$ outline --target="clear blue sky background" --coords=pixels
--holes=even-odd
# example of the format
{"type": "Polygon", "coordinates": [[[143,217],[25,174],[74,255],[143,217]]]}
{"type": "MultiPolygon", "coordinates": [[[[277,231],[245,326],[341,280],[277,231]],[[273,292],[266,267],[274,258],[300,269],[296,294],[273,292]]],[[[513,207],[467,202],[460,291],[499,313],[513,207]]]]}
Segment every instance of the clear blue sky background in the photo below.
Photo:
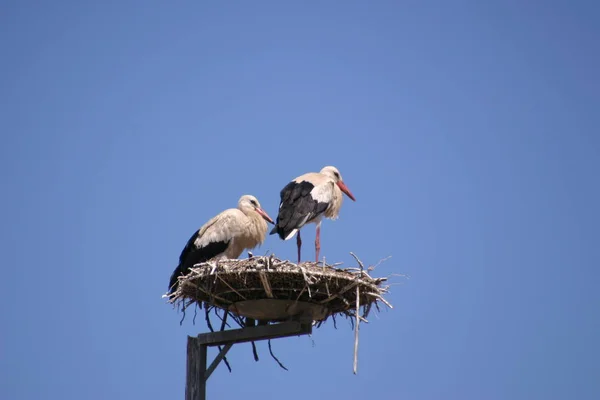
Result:
{"type": "MultiPolygon", "coordinates": [[[[209,381],[208,398],[263,398],[534,399],[600,399],[599,233],[600,103],[599,5],[591,1],[417,1],[271,2],[67,1],[39,2],[8,0],[0,6],[0,148],[2,177],[0,399],[183,399],[186,336],[207,330],[202,320],[179,325],[180,315],[161,298],[183,245],[195,229],[246,193],[255,194],[274,218],[281,188],[293,177],[329,164],[338,166],[358,202],[345,201],[339,221],[323,223],[322,252],[328,261],[352,264],[350,250],[370,264],[391,255],[375,274],[408,273],[410,280],[397,279],[389,298],[396,308],[372,318],[361,330],[358,377],[352,374],[352,333],[349,323],[327,324],[309,336],[273,342],[275,352],[291,371],[282,371],[269,356],[266,343],[259,344],[260,363],[253,362],[250,344],[231,349],[232,375],[221,365],[209,381]]],[[[270,236],[257,253],[271,251],[283,258],[294,258],[295,245],[270,236]]],[[[313,258],[314,227],[305,231],[305,257],[313,258]]]]}

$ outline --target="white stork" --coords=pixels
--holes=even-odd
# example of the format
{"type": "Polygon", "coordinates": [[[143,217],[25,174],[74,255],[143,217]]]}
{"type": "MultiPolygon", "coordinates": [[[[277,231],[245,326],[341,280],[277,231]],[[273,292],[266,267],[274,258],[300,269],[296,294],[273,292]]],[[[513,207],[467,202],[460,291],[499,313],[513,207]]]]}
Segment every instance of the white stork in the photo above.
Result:
{"type": "Polygon", "coordinates": [[[173,293],[177,289],[179,275],[187,274],[193,265],[213,259],[237,259],[245,249],[251,249],[261,244],[265,240],[268,226],[265,220],[273,224],[273,220],[269,216],[261,207],[256,197],[249,195],[244,195],[239,199],[237,208],[228,209],[215,216],[192,235],[180,255],[179,264],[171,275],[169,286],[169,293],[173,293]]]}
{"type": "Polygon", "coordinates": [[[290,240],[297,232],[298,263],[300,263],[301,255],[301,243],[300,230],[304,225],[312,223],[316,224],[316,236],[315,243],[316,261],[319,262],[320,240],[320,229],[323,216],[333,220],[338,218],[343,198],[342,192],[355,202],[356,199],[344,183],[340,173],[334,166],[326,166],[319,173],[311,172],[300,176],[291,181],[281,190],[279,210],[276,223],[270,234],[278,234],[281,239],[290,240]]]}

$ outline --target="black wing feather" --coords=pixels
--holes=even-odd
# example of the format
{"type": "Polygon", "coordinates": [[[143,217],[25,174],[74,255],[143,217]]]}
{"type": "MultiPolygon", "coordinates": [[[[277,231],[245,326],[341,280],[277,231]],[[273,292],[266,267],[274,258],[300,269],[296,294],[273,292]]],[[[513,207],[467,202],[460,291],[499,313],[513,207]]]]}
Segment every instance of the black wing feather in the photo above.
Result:
{"type": "Polygon", "coordinates": [[[169,289],[169,293],[173,293],[176,289],[178,284],[178,277],[187,274],[193,265],[207,261],[225,251],[231,241],[226,241],[212,242],[203,247],[197,247],[195,243],[199,236],[199,230],[197,230],[191,237],[182,251],[179,258],[179,264],[173,272],[170,278],[169,289]]]}
{"type": "Polygon", "coordinates": [[[276,223],[270,234],[278,234],[282,240],[293,230],[302,228],[303,224],[315,218],[324,212],[328,208],[328,203],[320,203],[312,198],[310,194],[314,187],[312,183],[305,181],[299,183],[292,181],[283,188],[280,193],[280,207],[276,223]]]}

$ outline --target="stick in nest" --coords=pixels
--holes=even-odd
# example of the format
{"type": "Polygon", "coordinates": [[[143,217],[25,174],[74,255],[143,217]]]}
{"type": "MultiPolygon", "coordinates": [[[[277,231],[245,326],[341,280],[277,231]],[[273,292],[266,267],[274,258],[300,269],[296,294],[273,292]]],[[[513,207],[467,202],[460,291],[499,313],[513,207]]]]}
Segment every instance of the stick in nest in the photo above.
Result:
{"type": "Polygon", "coordinates": [[[256,347],[255,342],[251,342],[253,353],[254,359],[257,363],[259,361],[259,357],[258,356],[256,347]]]}
{"type": "Polygon", "coordinates": [[[210,309],[211,308],[207,307],[205,309],[205,318],[207,325],[211,332],[214,332],[214,330],[211,323],[209,313],[210,313],[210,309]]]}
{"type": "Polygon", "coordinates": [[[361,260],[352,252],[350,252],[350,255],[352,255],[359,265],[362,272],[364,270],[364,266],[361,260]]]}
{"type": "Polygon", "coordinates": [[[384,262],[390,259],[393,256],[389,256],[380,260],[379,261],[376,265],[372,266],[366,269],[369,271],[372,271],[384,262]]]}
{"type": "Polygon", "coordinates": [[[289,370],[279,361],[279,360],[274,354],[271,347],[271,341],[269,338],[268,342],[268,346],[270,354],[274,360],[278,363],[280,367],[287,371],[289,370]]]}
{"type": "Polygon", "coordinates": [[[360,320],[359,315],[360,299],[360,295],[359,288],[357,285],[356,290],[356,317],[355,332],[354,355],[354,366],[353,370],[355,375],[357,372],[357,363],[358,351],[359,329],[359,324],[360,320]]]}
{"type": "Polygon", "coordinates": [[[226,321],[227,317],[229,314],[228,310],[224,312],[224,317],[221,317],[218,312],[218,310],[219,309],[215,308],[215,313],[222,323],[221,327],[221,331],[223,331],[225,327],[225,326],[230,327],[232,327],[226,321]]]}

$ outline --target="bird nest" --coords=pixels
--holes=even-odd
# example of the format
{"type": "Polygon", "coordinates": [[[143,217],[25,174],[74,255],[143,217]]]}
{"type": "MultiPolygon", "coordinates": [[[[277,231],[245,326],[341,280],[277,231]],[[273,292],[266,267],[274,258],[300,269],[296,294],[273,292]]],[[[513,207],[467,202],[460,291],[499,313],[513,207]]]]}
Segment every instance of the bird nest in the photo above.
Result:
{"type": "Polygon", "coordinates": [[[186,275],[179,278],[179,285],[175,292],[168,296],[169,302],[181,306],[183,311],[192,304],[196,304],[206,309],[213,308],[221,309],[238,317],[244,317],[266,322],[279,322],[287,320],[297,320],[307,322],[323,322],[331,316],[341,315],[360,319],[365,321],[372,307],[379,309],[379,302],[391,308],[391,304],[383,298],[390,287],[382,284],[389,278],[373,278],[369,274],[375,267],[365,268],[360,260],[355,257],[360,267],[340,269],[335,267],[341,264],[328,265],[323,262],[305,262],[298,264],[271,256],[253,256],[247,259],[229,259],[198,264],[186,275]],[[362,307],[362,314],[358,311],[362,307]]]}
{"type": "MultiPolygon", "coordinates": [[[[186,309],[192,305],[204,308],[207,325],[212,332],[211,312],[221,320],[221,332],[227,325],[228,316],[241,327],[254,326],[254,319],[263,324],[294,320],[319,326],[331,316],[336,327],[336,316],[343,316],[350,319],[355,334],[354,351],[354,373],[357,373],[358,329],[360,322],[365,322],[373,306],[378,310],[380,302],[388,307],[394,308],[383,296],[389,291],[389,285],[384,285],[388,277],[374,278],[369,275],[376,266],[365,268],[363,263],[351,252],[359,267],[351,268],[337,268],[341,263],[329,265],[324,262],[305,262],[298,264],[271,256],[251,256],[247,259],[229,259],[207,262],[195,265],[187,275],[179,277],[177,289],[167,297],[169,302],[181,308],[184,320],[186,309]]],[[[269,339],[269,352],[281,367],[287,370],[273,353],[269,339]]],[[[254,360],[258,361],[258,355],[253,341],[254,360]]],[[[225,356],[224,361],[231,373],[231,368],[225,356]]]]}

